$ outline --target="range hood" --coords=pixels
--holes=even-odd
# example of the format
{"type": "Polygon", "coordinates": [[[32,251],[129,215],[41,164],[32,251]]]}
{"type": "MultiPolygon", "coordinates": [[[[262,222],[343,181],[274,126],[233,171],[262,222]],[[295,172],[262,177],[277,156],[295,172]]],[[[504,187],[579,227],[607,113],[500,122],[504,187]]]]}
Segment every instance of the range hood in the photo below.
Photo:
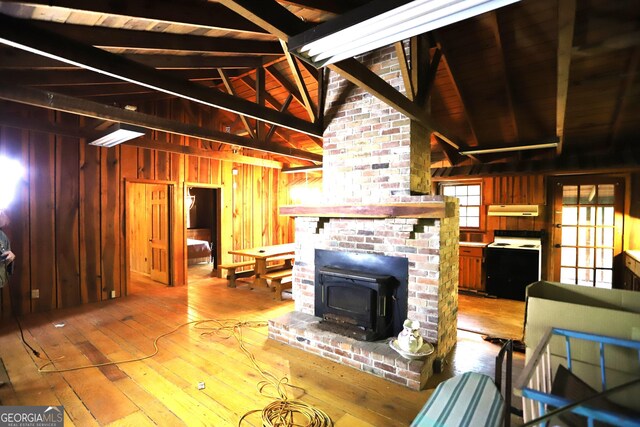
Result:
{"type": "Polygon", "coordinates": [[[514,204],[510,205],[488,205],[488,216],[539,216],[539,205],[519,205],[514,204]]]}

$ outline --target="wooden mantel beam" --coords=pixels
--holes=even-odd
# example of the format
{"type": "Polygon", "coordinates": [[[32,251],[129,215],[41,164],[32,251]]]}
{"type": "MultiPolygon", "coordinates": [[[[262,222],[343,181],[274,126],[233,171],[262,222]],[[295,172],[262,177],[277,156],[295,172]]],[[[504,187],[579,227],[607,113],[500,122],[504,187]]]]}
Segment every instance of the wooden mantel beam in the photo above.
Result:
{"type": "Polygon", "coordinates": [[[280,209],[280,215],[299,217],[309,216],[314,217],[361,218],[444,218],[453,216],[455,209],[452,203],[447,203],[442,199],[431,202],[363,205],[337,205],[315,206],[282,206],[280,209]]]}
{"type": "Polygon", "coordinates": [[[315,136],[323,136],[319,126],[299,118],[270,109],[217,90],[208,90],[195,83],[178,79],[154,69],[97,48],[79,43],[51,32],[39,29],[22,20],[0,15],[0,43],[68,63],[155,90],[213,107],[218,108],[315,136]]]}
{"type": "Polygon", "coordinates": [[[301,150],[263,142],[198,126],[145,114],[51,92],[13,85],[8,83],[0,82],[0,99],[3,99],[24,104],[66,112],[73,114],[136,125],[146,128],[205,140],[241,146],[251,149],[284,156],[317,162],[322,162],[322,155],[301,150]]]}

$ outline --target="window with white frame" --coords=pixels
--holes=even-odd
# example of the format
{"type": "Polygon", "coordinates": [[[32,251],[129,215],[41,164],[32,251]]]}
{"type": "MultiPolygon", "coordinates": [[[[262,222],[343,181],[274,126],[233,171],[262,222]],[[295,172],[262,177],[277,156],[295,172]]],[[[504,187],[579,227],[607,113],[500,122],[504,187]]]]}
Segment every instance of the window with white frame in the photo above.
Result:
{"type": "Polygon", "coordinates": [[[481,196],[481,183],[467,184],[443,184],[441,186],[441,194],[448,196],[458,197],[459,201],[460,211],[460,228],[480,228],[481,196]]]}

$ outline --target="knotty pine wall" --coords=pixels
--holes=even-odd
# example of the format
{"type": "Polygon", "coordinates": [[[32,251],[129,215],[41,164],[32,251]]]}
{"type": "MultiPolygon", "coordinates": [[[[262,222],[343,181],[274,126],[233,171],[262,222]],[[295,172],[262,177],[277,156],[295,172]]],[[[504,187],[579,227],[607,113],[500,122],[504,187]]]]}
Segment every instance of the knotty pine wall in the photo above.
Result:
{"type": "MultiPolygon", "coordinates": [[[[278,205],[290,203],[287,186],[291,178],[278,170],[121,145],[110,149],[91,146],[79,139],[5,127],[0,127],[0,154],[19,160],[28,172],[19,185],[15,202],[7,209],[12,222],[5,230],[11,239],[13,250],[16,254],[15,272],[10,281],[14,305],[19,313],[39,312],[109,299],[113,290],[118,298],[126,293],[127,271],[125,225],[125,196],[126,182],[167,183],[173,187],[172,208],[172,230],[173,248],[171,254],[172,280],[175,285],[183,285],[186,279],[185,215],[184,196],[185,184],[204,184],[220,188],[222,195],[222,262],[230,260],[229,249],[289,242],[293,241],[293,220],[278,215],[278,205]],[[31,298],[33,290],[39,291],[39,298],[31,298]],[[239,174],[232,174],[235,167],[239,174]]],[[[142,107],[139,111],[215,127],[215,113],[210,109],[196,110],[180,100],[156,102],[142,107]]],[[[87,120],[73,115],[1,102],[0,107],[5,118],[12,116],[74,127],[86,125],[87,120]]],[[[178,144],[190,145],[203,144],[198,140],[149,130],[146,137],[178,144]]],[[[12,313],[7,286],[0,291],[0,316],[6,318],[12,313]]]]}

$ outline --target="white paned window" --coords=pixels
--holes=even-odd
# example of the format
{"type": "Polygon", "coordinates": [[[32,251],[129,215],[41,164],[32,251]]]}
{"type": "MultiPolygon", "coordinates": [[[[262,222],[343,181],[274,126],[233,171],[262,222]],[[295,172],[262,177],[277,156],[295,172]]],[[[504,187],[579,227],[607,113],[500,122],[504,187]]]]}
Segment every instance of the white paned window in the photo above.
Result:
{"type": "Polygon", "coordinates": [[[451,196],[459,198],[460,212],[460,228],[480,228],[481,196],[481,184],[477,183],[475,184],[441,184],[441,193],[446,196],[451,196]]]}

